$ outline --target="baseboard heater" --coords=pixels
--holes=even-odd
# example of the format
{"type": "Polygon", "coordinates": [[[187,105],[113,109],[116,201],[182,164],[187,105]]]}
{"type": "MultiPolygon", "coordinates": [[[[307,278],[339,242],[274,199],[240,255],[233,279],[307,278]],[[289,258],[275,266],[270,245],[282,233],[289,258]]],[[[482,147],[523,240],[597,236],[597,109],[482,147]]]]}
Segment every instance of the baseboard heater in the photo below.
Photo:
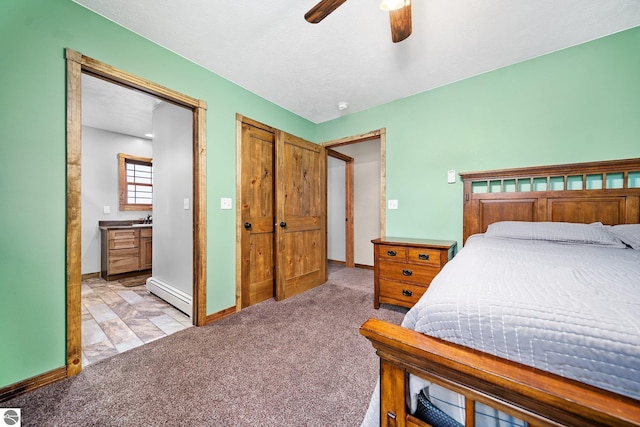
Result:
{"type": "Polygon", "coordinates": [[[190,317],[192,312],[192,296],[191,296],[176,288],[154,277],[149,277],[146,282],[146,289],[150,292],[172,305],[190,317]]]}

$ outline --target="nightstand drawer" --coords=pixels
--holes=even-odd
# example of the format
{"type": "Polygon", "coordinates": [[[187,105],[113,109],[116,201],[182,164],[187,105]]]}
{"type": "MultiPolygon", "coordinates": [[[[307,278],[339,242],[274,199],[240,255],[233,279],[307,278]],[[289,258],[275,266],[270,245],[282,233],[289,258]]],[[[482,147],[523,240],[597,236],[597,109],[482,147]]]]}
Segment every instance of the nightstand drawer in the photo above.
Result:
{"type": "Polygon", "coordinates": [[[407,258],[407,248],[400,246],[378,246],[378,255],[381,260],[395,260],[401,262],[405,262],[407,258]]]}
{"type": "Polygon", "coordinates": [[[405,264],[386,262],[381,262],[379,266],[379,277],[393,280],[410,282],[427,287],[439,271],[439,269],[424,265],[405,264]]]}
{"type": "Polygon", "coordinates": [[[409,248],[408,255],[408,262],[413,263],[425,264],[426,265],[440,266],[440,257],[441,251],[432,249],[418,248],[409,248]]]}
{"type": "Polygon", "coordinates": [[[399,283],[380,279],[380,301],[384,303],[388,303],[401,305],[409,307],[414,305],[424,293],[427,289],[426,287],[404,283],[399,283]]]}

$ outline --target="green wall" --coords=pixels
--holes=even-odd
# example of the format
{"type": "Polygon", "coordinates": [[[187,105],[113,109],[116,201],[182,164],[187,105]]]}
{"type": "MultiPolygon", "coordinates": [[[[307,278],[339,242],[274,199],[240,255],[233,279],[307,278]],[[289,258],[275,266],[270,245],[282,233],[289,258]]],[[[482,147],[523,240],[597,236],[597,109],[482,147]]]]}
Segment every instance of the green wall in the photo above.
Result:
{"type": "Polygon", "coordinates": [[[207,197],[209,205],[207,213],[207,313],[213,313],[235,305],[235,210],[219,210],[219,198],[235,196],[236,112],[310,140],[314,140],[316,125],[273,104],[67,0],[3,0],[0,4],[0,38],[2,45],[0,68],[0,197],[2,204],[0,219],[0,364],[0,388],[65,365],[66,356],[65,323],[65,184],[66,180],[65,51],[67,47],[131,73],[207,102],[207,197]]]}
{"type": "Polygon", "coordinates": [[[0,39],[3,47],[0,62],[0,236],[0,388],[62,366],[65,362],[65,171],[65,47],[207,102],[207,122],[207,231],[207,314],[216,312],[235,304],[235,212],[218,210],[219,197],[235,197],[235,116],[236,112],[312,141],[324,141],[382,128],[387,128],[387,197],[399,200],[400,209],[386,212],[388,235],[460,239],[462,210],[461,183],[446,184],[446,170],[468,171],[543,164],[612,159],[640,156],[640,28],[634,29],[316,126],[67,0],[3,0],[0,4],[0,39]]]}
{"type": "Polygon", "coordinates": [[[514,167],[640,157],[640,27],[484,74],[318,125],[317,141],[326,141],[386,127],[386,157],[387,199],[398,199],[399,210],[387,210],[387,236],[394,236],[462,240],[462,183],[446,184],[447,170],[465,172],[514,167]]]}

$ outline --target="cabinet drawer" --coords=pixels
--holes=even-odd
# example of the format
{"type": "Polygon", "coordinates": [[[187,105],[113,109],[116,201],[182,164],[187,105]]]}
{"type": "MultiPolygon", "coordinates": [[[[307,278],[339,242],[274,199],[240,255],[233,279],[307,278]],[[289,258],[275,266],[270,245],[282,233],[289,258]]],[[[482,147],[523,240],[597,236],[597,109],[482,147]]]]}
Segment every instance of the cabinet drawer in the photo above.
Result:
{"type": "Polygon", "coordinates": [[[382,279],[380,279],[380,301],[390,303],[401,305],[408,307],[412,306],[417,302],[427,289],[426,287],[404,283],[399,283],[382,279]]]}
{"type": "Polygon", "coordinates": [[[429,285],[431,281],[439,271],[439,269],[424,265],[405,264],[386,262],[381,262],[379,268],[379,273],[380,277],[389,279],[414,283],[425,286],[429,285]]]}
{"type": "Polygon", "coordinates": [[[109,250],[109,257],[107,269],[109,275],[138,270],[139,262],[139,252],[138,247],[134,249],[125,249],[109,250]]]}
{"type": "Polygon", "coordinates": [[[116,229],[114,230],[109,230],[109,240],[128,239],[138,239],[138,229],[116,229]]]}
{"type": "Polygon", "coordinates": [[[141,228],[140,231],[140,238],[151,237],[152,237],[152,228],[141,228]]]}
{"type": "Polygon", "coordinates": [[[138,238],[129,238],[127,239],[115,239],[117,240],[109,239],[109,250],[116,250],[129,249],[138,248],[138,238]]]}
{"type": "Polygon", "coordinates": [[[397,260],[402,262],[406,261],[407,255],[407,248],[400,246],[396,246],[378,245],[378,255],[381,260],[389,259],[387,260],[397,260]]]}
{"type": "Polygon", "coordinates": [[[415,248],[409,248],[408,255],[408,261],[427,265],[440,266],[440,258],[441,252],[435,249],[415,248]]]}

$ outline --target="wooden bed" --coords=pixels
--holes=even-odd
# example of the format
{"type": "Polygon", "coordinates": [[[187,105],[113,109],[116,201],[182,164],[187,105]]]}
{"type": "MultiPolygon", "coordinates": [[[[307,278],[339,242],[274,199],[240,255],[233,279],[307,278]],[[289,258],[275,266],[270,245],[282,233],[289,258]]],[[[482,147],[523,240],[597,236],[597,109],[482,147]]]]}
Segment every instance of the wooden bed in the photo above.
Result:
{"type": "MultiPolygon", "coordinates": [[[[474,402],[481,402],[528,422],[532,426],[562,425],[577,426],[610,426],[640,425],[640,401],[439,339],[376,319],[370,319],[361,326],[360,333],[370,340],[380,358],[380,426],[424,426],[428,425],[408,413],[408,375],[413,374],[457,392],[465,397],[466,426],[474,426],[474,402]]],[[[635,159],[500,170],[460,174],[464,183],[464,241],[473,234],[485,232],[489,224],[499,221],[601,222],[608,225],[640,223],[640,158],[635,159]]]]}

